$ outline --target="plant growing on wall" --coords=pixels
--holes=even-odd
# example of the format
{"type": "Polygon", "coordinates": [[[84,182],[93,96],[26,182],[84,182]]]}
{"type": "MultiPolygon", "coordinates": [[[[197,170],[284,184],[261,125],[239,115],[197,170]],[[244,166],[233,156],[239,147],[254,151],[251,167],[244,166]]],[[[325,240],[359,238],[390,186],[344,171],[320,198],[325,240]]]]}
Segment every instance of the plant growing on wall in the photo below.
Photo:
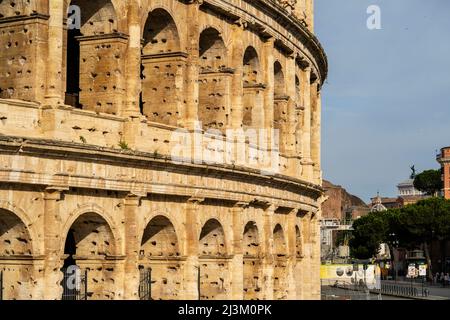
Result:
{"type": "Polygon", "coordinates": [[[122,150],[130,150],[130,149],[126,141],[121,140],[118,145],[122,150]]]}

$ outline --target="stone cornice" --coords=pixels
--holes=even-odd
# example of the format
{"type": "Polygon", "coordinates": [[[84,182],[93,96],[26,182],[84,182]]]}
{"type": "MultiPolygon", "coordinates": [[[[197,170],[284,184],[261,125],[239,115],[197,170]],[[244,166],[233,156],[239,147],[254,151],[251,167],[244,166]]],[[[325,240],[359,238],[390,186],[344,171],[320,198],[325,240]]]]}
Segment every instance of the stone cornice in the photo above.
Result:
{"type": "Polygon", "coordinates": [[[112,39],[117,39],[128,40],[129,38],[130,37],[126,34],[118,32],[113,32],[115,33],[101,34],[94,35],[88,36],[80,36],[76,37],[77,40],[81,42],[86,41],[94,41],[112,39]]]}
{"type": "MultiPolygon", "coordinates": [[[[316,199],[320,198],[324,191],[320,186],[294,178],[278,174],[270,176],[263,175],[260,171],[249,168],[241,168],[236,166],[220,165],[176,164],[163,156],[155,155],[150,153],[133,151],[125,151],[117,149],[105,148],[74,143],[51,140],[5,137],[0,137],[0,153],[5,154],[15,154],[60,159],[69,159],[94,163],[99,162],[106,164],[122,166],[134,166],[138,168],[143,168],[155,170],[162,170],[184,174],[193,174],[194,172],[208,176],[223,177],[232,180],[242,181],[246,180],[259,185],[269,186],[274,188],[304,195],[316,199]]],[[[55,181],[50,181],[47,183],[55,183],[55,181]]],[[[35,174],[31,170],[29,174],[35,174]]]]}
{"type": "Polygon", "coordinates": [[[35,20],[35,19],[47,21],[51,17],[48,15],[38,13],[34,13],[30,15],[21,15],[9,17],[0,18],[0,24],[15,22],[22,22],[28,20],[35,20]]]}

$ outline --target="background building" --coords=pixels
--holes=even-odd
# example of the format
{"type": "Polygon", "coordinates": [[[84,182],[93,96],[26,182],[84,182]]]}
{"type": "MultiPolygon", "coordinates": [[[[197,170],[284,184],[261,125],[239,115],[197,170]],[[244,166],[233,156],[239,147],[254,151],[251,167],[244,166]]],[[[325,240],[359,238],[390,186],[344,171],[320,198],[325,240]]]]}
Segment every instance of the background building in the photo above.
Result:
{"type": "MultiPolygon", "coordinates": [[[[327,199],[323,204],[322,208],[321,231],[321,253],[322,261],[333,260],[337,258],[346,258],[349,254],[348,248],[340,248],[335,244],[339,233],[351,230],[351,226],[354,220],[369,213],[369,207],[358,197],[350,194],[341,186],[335,185],[328,181],[324,180],[323,185],[327,199]]],[[[345,247],[345,238],[343,241],[345,247]]]]}
{"type": "Polygon", "coordinates": [[[437,160],[440,164],[442,169],[443,189],[442,191],[443,195],[446,199],[450,199],[450,147],[446,147],[441,149],[441,153],[437,156],[437,160]]]}

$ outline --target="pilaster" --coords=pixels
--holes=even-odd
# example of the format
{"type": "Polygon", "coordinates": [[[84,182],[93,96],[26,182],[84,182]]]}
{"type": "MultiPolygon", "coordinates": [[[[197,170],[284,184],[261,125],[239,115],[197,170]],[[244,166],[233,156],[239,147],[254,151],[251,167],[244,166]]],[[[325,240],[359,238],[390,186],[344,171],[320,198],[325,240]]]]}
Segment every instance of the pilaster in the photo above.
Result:
{"type": "Polygon", "coordinates": [[[263,291],[265,300],[273,300],[274,294],[274,266],[273,243],[274,242],[273,235],[273,219],[275,212],[276,208],[274,205],[270,205],[264,212],[263,219],[264,224],[263,231],[264,246],[263,251],[262,271],[263,277],[263,291]]]}
{"type": "Polygon", "coordinates": [[[311,93],[312,113],[312,117],[311,140],[311,148],[312,160],[314,164],[314,177],[315,183],[322,185],[321,159],[321,95],[319,89],[319,85],[316,80],[312,87],[311,93]]]}
{"type": "Polygon", "coordinates": [[[266,85],[266,88],[264,92],[264,104],[265,122],[264,127],[267,129],[272,129],[274,125],[274,75],[274,47],[275,39],[270,37],[263,45],[263,53],[262,58],[263,62],[262,64],[264,77],[266,85]]]}
{"type": "Polygon", "coordinates": [[[45,99],[46,99],[46,104],[53,106],[61,105],[64,101],[63,96],[63,85],[64,81],[63,72],[63,57],[64,31],[63,27],[64,13],[64,1],[56,0],[49,0],[49,10],[48,31],[48,47],[46,69],[47,67],[47,79],[45,99]]]}
{"type": "Polygon", "coordinates": [[[232,88],[233,94],[231,99],[232,103],[231,107],[232,113],[231,129],[241,129],[243,125],[243,97],[244,93],[243,88],[243,66],[244,52],[243,35],[244,27],[241,22],[240,22],[232,26],[233,49],[232,50],[232,68],[235,70],[233,76],[232,84],[232,88]]]}
{"type": "Polygon", "coordinates": [[[129,35],[126,59],[127,80],[126,89],[126,99],[125,108],[122,112],[124,116],[139,117],[140,113],[139,98],[141,90],[141,81],[140,77],[141,63],[141,28],[140,24],[139,1],[135,0],[128,0],[127,14],[128,22],[128,29],[129,35]]]}
{"type": "Polygon", "coordinates": [[[185,128],[192,130],[196,129],[198,120],[199,98],[199,85],[198,81],[199,77],[199,47],[200,35],[199,16],[200,6],[203,0],[190,0],[188,7],[188,21],[186,21],[186,30],[188,39],[187,46],[187,53],[188,55],[186,65],[185,95],[186,103],[186,113],[185,128]]]}
{"type": "Polygon", "coordinates": [[[287,247],[288,251],[287,262],[287,270],[286,279],[288,287],[287,289],[288,293],[288,300],[296,300],[296,285],[295,278],[296,256],[296,214],[298,211],[298,209],[294,209],[288,214],[287,219],[287,247]]]}
{"type": "Polygon", "coordinates": [[[123,200],[124,207],[125,229],[125,249],[126,257],[124,271],[124,300],[139,300],[139,295],[138,291],[139,285],[139,273],[138,264],[140,245],[140,236],[138,233],[139,228],[138,223],[138,212],[140,205],[141,196],[130,193],[123,200]]]}
{"type": "Polygon", "coordinates": [[[62,256],[64,252],[61,252],[63,247],[62,241],[64,241],[62,234],[62,223],[60,211],[60,201],[62,201],[63,192],[69,189],[61,187],[47,187],[44,191],[44,226],[43,230],[44,236],[45,260],[44,267],[44,291],[43,298],[46,300],[60,300],[62,296],[62,288],[60,284],[63,278],[63,274],[61,271],[63,264],[62,256]]]}
{"type": "Polygon", "coordinates": [[[308,66],[301,71],[302,78],[301,82],[303,98],[304,109],[303,114],[303,128],[302,149],[303,161],[302,159],[303,171],[303,178],[308,181],[311,181],[313,178],[313,163],[311,157],[311,70],[312,70],[310,66],[308,66]]]}
{"type": "Polygon", "coordinates": [[[245,209],[250,204],[242,202],[238,202],[231,210],[233,226],[233,258],[231,262],[232,278],[232,284],[231,288],[232,292],[232,300],[243,300],[244,296],[244,283],[243,254],[243,241],[244,213],[245,209]]]}
{"type": "Polygon", "coordinates": [[[188,200],[185,210],[185,235],[184,248],[186,257],[186,261],[184,265],[184,277],[183,281],[184,289],[184,295],[183,299],[188,300],[200,300],[199,275],[199,263],[198,254],[199,232],[199,225],[198,216],[199,208],[204,199],[193,197],[188,200]]]}

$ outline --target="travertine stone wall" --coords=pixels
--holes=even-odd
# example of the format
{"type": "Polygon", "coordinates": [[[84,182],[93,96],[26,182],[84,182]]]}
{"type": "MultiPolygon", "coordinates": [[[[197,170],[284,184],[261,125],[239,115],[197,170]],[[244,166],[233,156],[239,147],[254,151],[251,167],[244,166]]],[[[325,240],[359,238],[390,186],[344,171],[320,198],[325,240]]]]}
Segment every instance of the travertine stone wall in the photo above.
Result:
{"type": "MultiPolygon", "coordinates": [[[[45,69],[40,67],[45,63],[47,50],[46,45],[47,25],[48,17],[44,15],[27,16],[21,19],[14,14],[11,18],[3,20],[0,24],[0,41],[2,48],[0,51],[0,59],[2,62],[0,65],[0,97],[8,99],[20,99],[30,101],[43,101],[45,93],[45,69]]],[[[9,10],[3,9],[1,15],[13,14],[9,10]]],[[[5,7],[8,1],[3,1],[0,8],[5,7]]]]}
{"type": "Polygon", "coordinates": [[[94,111],[98,113],[103,113],[116,115],[120,113],[120,108],[123,104],[125,93],[125,84],[124,77],[125,71],[124,58],[126,53],[127,43],[127,37],[118,34],[100,35],[99,36],[85,37],[78,38],[80,45],[80,84],[80,99],[79,103],[84,110],[94,111]]]}
{"type": "Polygon", "coordinates": [[[313,0],[283,1],[216,0],[212,1],[144,0],[71,0],[2,0],[0,4],[0,133],[0,270],[3,274],[2,290],[4,299],[61,299],[67,292],[62,270],[76,264],[86,274],[89,299],[142,299],[143,274],[149,274],[151,282],[148,295],[155,299],[320,299],[319,263],[320,257],[318,225],[323,197],[320,158],[321,105],[320,91],[327,74],[326,55],[313,33],[313,0]],[[241,151],[255,162],[207,162],[196,151],[198,146],[225,159],[241,151]],[[264,135],[255,142],[239,132],[234,136],[225,136],[227,129],[280,130],[279,138],[264,135]],[[259,160],[272,149],[280,152],[270,174],[259,160]],[[75,5],[81,9],[80,30],[73,29],[66,10],[75,5]],[[182,161],[173,161],[172,151],[182,150],[182,161]],[[232,143],[234,150],[224,147],[225,142],[232,143]]]}

